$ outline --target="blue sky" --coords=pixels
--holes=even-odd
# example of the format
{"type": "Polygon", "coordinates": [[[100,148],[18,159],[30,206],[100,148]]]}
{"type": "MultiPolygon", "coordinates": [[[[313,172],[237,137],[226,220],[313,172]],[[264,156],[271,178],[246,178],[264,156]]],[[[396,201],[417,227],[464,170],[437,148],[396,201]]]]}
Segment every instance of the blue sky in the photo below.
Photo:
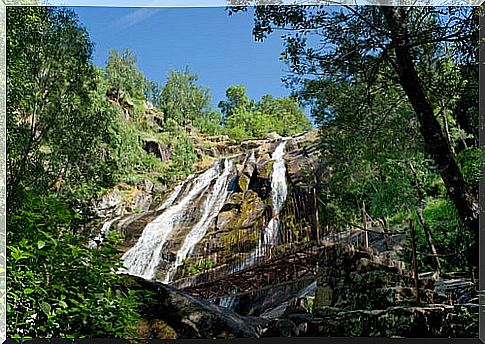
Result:
{"type": "Polygon", "coordinates": [[[110,49],[122,50],[128,48],[136,54],[138,68],[144,72],[148,79],[164,83],[170,70],[183,70],[188,65],[191,72],[199,75],[199,84],[210,88],[214,106],[225,97],[225,91],[231,84],[245,84],[249,98],[258,99],[265,94],[271,94],[277,97],[289,96],[290,91],[283,86],[281,79],[287,72],[287,66],[278,59],[283,49],[283,42],[279,34],[274,33],[263,42],[255,42],[252,35],[253,20],[252,12],[229,16],[223,7],[201,8],[152,8],[74,7],[74,11],[78,14],[81,23],[86,27],[95,46],[94,59],[95,64],[104,67],[110,49]]]}

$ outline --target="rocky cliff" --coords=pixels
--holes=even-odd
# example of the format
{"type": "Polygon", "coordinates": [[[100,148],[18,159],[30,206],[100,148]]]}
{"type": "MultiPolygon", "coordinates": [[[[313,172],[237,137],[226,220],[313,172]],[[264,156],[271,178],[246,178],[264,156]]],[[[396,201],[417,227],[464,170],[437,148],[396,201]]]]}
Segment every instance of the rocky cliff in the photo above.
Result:
{"type": "MultiPolygon", "coordinates": [[[[145,182],[127,188],[122,185],[96,202],[95,209],[100,217],[105,215],[105,223],[97,234],[99,239],[109,230],[117,230],[124,239],[119,249],[126,267],[125,273],[132,275],[131,288],[151,291],[154,295],[144,310],[145,321],[140,326],[142,335],[151,338],[216,338],[294,336],[377,336],[392,337],[429,336],[436,337],[477,335],[476,306],[466,301],[452,303],[444,292],[453,282],[422,277],[419,292],[420,302],[416,303],[416,291],[412,275],[398,259],[406,235],[401,233],[393,236],[376,232],[367,233],[371,248],[361,248],[363,232],[356,230],[334,234],[325,232],[319,222],[317,197],[314,190],[317,181],[326,181],[328,171],[317,152],[317,130],[284,139],[273,135],[264,140],[251,140],[237,144],[224,137],[193,138],[199,158],[195,165],[198,170],[181,181],[162,187],[145,182]],[[318,272],[284,285],[266,286],[265,290],[232,297],[215,297],[204,299],[173,287],[189,286],[206,272],[226,271],[236,273],[289,251],[294,245],[324,241],[338,244],[318,248],[317,264],[318,272]]],[[[469,292],[463,281],[459,281],[461,298],[469,292]]],[[[153,154],[163,155],[155,146],[153,154]]]]}
{"type": "Polygon", "coordinates": [[[129,190],[124,190],[119,187],[100,199],[94,207],[98,216],[110,217],[109,227],[120,232],[125,240],[119,250],[126,253],[137,243],[147,225],[156,220],[163,221],[173,221],[173,217],[160,217],[168,207],[167,201],[177,203],[189,197],[199,184],[204,173],[215,167],[223,169],[223,159],[230,160],[231,164],[227,176],[227,192],[221,194],[219,209],[211,209],[209,214],[204,213],[216,179],[207,182],[183,209],[183,213],[175,215],[183,218],[177,220],[176,228],[171,228],[166,239],[163,243],[163,252],[157,267],[160,272],[168,269],[175,261],[189,233],[206,216],[207,223],[201,224],[203,233],[190,249],[190,253],[183,257],[183,262],[173,274],[173,279],[199,272],[208,268],[238,260],[256,248],[263,229],[271,220],[274,215],[272,209],[272,178],[274,162],[272,155],[280,143],[285,142],[283,158],[285,167],[284,176],[288,193],[278,214],[281,242],[300,240],[309,235],[315,226],[316,203],[313,196],[313,187],[315,180],[323,174],[316,149],[317,131],[313,131],[290,138],[273,137],[265,140],[251,140],[236,144],[225,137],[210,138],[198,143],[200,151],[214,150],[214,158],[206,169],[195,173],[179,183],[167,188],[162,196],[156,197],[154,192],[161,192],[153,184],[147,181],[129,190]]]}

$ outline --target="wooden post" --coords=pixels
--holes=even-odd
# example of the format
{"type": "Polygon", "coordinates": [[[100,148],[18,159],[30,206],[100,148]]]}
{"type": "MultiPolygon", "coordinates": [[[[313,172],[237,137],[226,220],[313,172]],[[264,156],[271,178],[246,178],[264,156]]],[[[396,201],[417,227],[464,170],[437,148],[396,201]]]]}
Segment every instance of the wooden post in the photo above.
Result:
{"type": "Polygon", "coordinates": [[[365,203],[363,203],[362,210],[362,214],[364,233],[364,245],[367,249],[369,246],[369,241],[367,227],[367,220],[365,208],[365,203]]]}
{"type": "Polygon", "coordinates": [[[410,232],[412,248],[412,256],[414,272],[415,285],[416,289],[417,296],[416,297],[417,304],[419,305],[420,301],[419,292],[419,280],[418,273],[417,256],[416,247],[414,227],[414,220],[412,217],[410,220],[410,232]]]}
{"type": "Polygon", "coordinates": [[[318,244],[320,241],[320,227],[318,210],[318,206],[316,196],[316,190],[314,187],[313,192],[313,196],[315,212],[316,228],[316,240],[318,244]]]}

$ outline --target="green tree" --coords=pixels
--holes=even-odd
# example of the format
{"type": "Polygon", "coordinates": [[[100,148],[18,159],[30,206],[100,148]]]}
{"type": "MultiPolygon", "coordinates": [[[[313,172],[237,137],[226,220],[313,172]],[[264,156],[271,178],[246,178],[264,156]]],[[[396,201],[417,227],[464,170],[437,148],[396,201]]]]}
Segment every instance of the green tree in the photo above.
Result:
{"type": "MultiPolygon", "coordinates": [[[[338,9],[321,6],[258,6],[255,10],[255,26],[253,32],[256,39],[261,40],[277,28],[289,29],[284,36],[286,46],[283,57],[289,64],[297,82],[305,78],[313,79],[317,76],[336,82],[343,80],[357,80],[371,87],[379,77],[384,77],[401,89],[414,113],[426,152],[433,161],[465,227],[474,234],[474,244],[478,244],[478,204],[475,196],[467,186],[444,131],[436,116],[436,111],[443,108],[438,101],[444,98],[438,94],[445,91],[447,106],[456,107],[459,102],[452,101],[463,90],[464,84],[460,74],[461,68],[442,69],[449,60],[460,67],[476,60],[473,38],[478,36],[478,10],[467,7],[448,7],[444,8],[422,7],[363,6],[359,7],[342,6],[338,9]],[[446,73],[438,79],[439,73],[446,73]]],[[[476,264],[476,246],[469,251],[476,264]]],[[[233,7],[231,13],[245,9],[241,7],[233,7]]]]}
{"type": "Polygon", "coordinates": [[[126,49],[121,52],[114,50],[110,50],[105,69],[108,82],[110,87],[120,90],[128,94],[130,97],[140,99],[145,99],[150,91],[152,86],[146,79],[143,73],[137,68],[136,63],[137,62],[135,54],[129,49],[126,49]]]}
{"type": "Polygon", "coordinates": [[[105,245],[98,249],[89,249],[81,236],[73,234],[81,219],[80,215],[73,211],[67,203],[51,196],[40,197],[29,195],[25,206],[9,219],[9,226],[7,252],[7,268],[9,272],[7,278],[7,315],[8,319],[7,332],[9,337],[72,337],[109,337],[126,338],[135,336],[135,322],[141,319],[137,311],[138,301],[134,293],[125,289],[121,277],[113,273],[122,266],[115,247],[118,241],[114,236],[109,236],[105,245]]]}
{"type": "Polygon", "coordinates": [[[98,76],[90,61],[92,48],[86,31],[79,26],[73,13],[69,10],[37,7],[12,7],[7,9],[7,54],[9,61],[7,68],[7,143],[9,147],[7,157],[7,191],[9,212],[21,203],[24,192],[29,189],[41,194],[53,186],[59,191],[61,180],[77,184],[96,177],[86,172],[95,161],[95,151],[100,138],[106,132],[114,114],[95,101],[98,76]]]}
{"type": "Polygon", "coordinates": [[[120,265],[114,238],[99,250],[88,248],[83,237],[77,234],[84,221],[74,208],[78,205],[79,196],[86,187],[110,186],[118,177],[114,171],[125,152],[115,154],[119,132],[117,125],[121,122],[116,110],[106,99],[106,80],[101,71],[91,64],[91,44],[85,30],[80,27],[73,13],[67,9],[39,7],[10,7],[7,11],[7,51],[9,62],[7,69],[8,92],[7,97],[7,140],[9,147],[7,154],[8,226],[7,268],[9,272],[7,280],[7,312],[10,320],[7,329],[9,336],[52,337],[79,337],[83,336],[124,338],[133,335],[135,321],[139,319],[137,298],[124,288],[121,277],[113,273],[120,265]]]}
{"type": "Polygon", "coordinates": [[[407,103],[403,101],[404,95],[399,89],[380,84],[367,89],[361,83],[344,81],[338,83],[322,80],[308,80],[300,94],[303,99],[307,99],[317,123],[321,129],[320,148],[328,165],[332,166],[331,178],[326,185],[326,206],[329,211],[328,216],[334,213],[327,221],[339,224],[341,217],[346,218],[359,217],[361,207],[364,202],[373,216],[384,218],[391,216],[405,207],[411,207],[417,203],[411,176],[407,166],[408,161],[422,160],[419,153],[422,142],[412,110],[407,103]],[[387,88],[386,98],[382,96],[381,88],[387,88]],[[394,100],[388,103],[388,98],[394,100]]]}
{"type": "Polygon", "coordinates": [[[252,100],[247,96],[245,87],[242,85],[232,85],[226,91],[226,100],[221,101],[218,105],[223,115],[224,122],[224,126],[230,136],[238,140],[253,138],[261,138],[273,131],[285,136],[292,135],[311,128],[311,124],[306,116],[297,100],[293,98],[275,98],[270,95],[265,95],[258,101],[252,100]]]}
{"type": "Polygon", "coordinates": [[[242,85],[231,85],[226,91],[226,96],[227,100],[220,101],[218,105],[224,117],[225,121],[229,121],[236,111],[250,111],[253,107],[254,101],[250,100],[246,93],[246,88],[242,85]]]}
{"type": "Polygon", "coordinates": [[[156,103],[164,113],[164,121],[173,120],[180,126],[184,126],[187,119],[204,131],[214,131],[214,128],[220,125],[220,120],[211,107],[210,93],[208,89],[197,85],[198,77],[196,74],[191,74],[188,68],[184,71],[171,71],[168,76],[167,82],[163,85],[158,99],[156,103]]]}
{"type": "Polygon", "coordinates": [[[270,95],[265,95],[255,104],[255,109],[270,116],[273,120],[275,127],[273,130],[284,136],[288,136],[308,130],[312,127],[310,121],[303,111],[303,109],[297,99],[288,97],[286,98],[275,98],[270,95]]]}

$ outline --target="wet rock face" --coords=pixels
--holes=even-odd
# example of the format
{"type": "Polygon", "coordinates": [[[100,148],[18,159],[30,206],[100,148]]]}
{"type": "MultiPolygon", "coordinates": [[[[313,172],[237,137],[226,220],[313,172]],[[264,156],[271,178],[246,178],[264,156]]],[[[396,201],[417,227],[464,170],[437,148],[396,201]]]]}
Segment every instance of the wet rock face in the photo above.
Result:
{"type": "Polygon", "coordinates": [[[156,190],[155,186],[150,180],[144,180],[132,186],[124,184],[119,184],[115,189],[93,201],[91,208],[95,216],[101,218],[111,218],[135,211],[149,211],[154,199],[153,194],[156,190]]]}
{"type": "Polygon", "coordinates": [[[101,197],[101,198],[94,202],[93,209],[94,214],[98,217],[107,217],[111,214],[115,214],[119,215],[121,212],[122,202],[123,202],[120,190],[115,190],[101,197]]]}
{"type": "Polygon", "coordinates": [[[323,180],[321,173],[322,174],[326,170],[319,157],[319,151],[317,145],[318,131],[312,131],[306,134],[296,137],[288,141],[286,148],[286,153],[285,158],[287,165],[287,172],[292,183],[297,186],[305,185],[313,183],[315,179],[323,180]]]}
{"type": "MultiPolygon", "coordinates": [[[[149,323],[156,323],[161,321],[172,329],[177,339],[191,338],[210,339],[247,338],[256,338],[260,337],[262,330],[266,323],[265,320],[249,317],[243,317],[234,312],[197,298],[187,293],[160,283],[151,282],[135,277],[127,276],[128,280],[129,288],[147,290],[153,293],[153,298],[144,302],[145,306],[142,312],[145,321],[149,323]]],[[[145,331],[154,337],[154,331],[145,331]]]]}

